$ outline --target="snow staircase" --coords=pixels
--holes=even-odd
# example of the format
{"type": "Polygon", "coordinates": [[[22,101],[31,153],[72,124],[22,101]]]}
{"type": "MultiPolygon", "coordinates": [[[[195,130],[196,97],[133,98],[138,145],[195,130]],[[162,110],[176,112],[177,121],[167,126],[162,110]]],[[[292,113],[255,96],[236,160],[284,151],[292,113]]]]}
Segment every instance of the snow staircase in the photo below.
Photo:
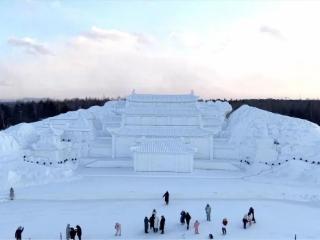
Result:
{"type": "Polygon", "coordinates": [[[219,159],[207,160],[203,160],[195,159],[194,162],[194,169],[209,170],[220,170],[233,171],[237,171],[241,168],[239,168],[239,163],[233,159],[219,159]]]}
{"type": "Polygon", "coordinates": [[[133,160],[128,158],[121,158],[113,159],[110,157],[89,157],[85,158],[81,158],[80,161],[80,165],[85,167],[92,168],[133,168],[133,160]]]}

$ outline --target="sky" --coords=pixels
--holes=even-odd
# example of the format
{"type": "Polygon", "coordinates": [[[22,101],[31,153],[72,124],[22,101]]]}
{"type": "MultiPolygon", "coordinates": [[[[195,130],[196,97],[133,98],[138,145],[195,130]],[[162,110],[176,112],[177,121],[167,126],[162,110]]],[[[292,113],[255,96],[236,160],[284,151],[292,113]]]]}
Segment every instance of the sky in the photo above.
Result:
{"type": "Polygon", "coordinates": [[[60,99],[78,97],[109,97],[128,96],[134,88],[136,93],[183,94],[193,91],[202,98],[319,98],[320,86],[320,29],[318,25],[320,21],[320,1],[285,0],[275,1],[260,0],[256,1],[242,0],[231,1],[215,0],[206,1],[202,0],[167,1],[163,0],[127,1],[92,1],[7,0],[1,0],[0,5],[0,99],[38,98],[47,97],[60,99]]]}

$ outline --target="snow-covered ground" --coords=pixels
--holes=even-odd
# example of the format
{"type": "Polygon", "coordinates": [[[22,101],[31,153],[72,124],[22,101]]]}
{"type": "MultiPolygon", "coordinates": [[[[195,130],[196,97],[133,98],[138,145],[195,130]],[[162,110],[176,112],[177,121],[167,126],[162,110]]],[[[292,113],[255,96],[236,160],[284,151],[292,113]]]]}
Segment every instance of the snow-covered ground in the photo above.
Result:
{"type": "MultiPolygon", "coordinates": [[[[298,239],[319,239],[320,211],[320,127],[307,121],[279,115],[246,106],[241,107],[225,119],[225,113],[231,109],[227,103],[212,103],[201,106],[202,111],[210,111],[211,116],[215,115],[219,124],[213,127],[218,129],[216,143],[225,145],[220,152],[219,166],[226,165],[231,166],[220,168],[226,170],[197,170],[192,173],[135,173],[132,168],[104,168],[102,161],[91,164],[92,168],[83,167],[77,158],[90,147],[106,151],[102,153],[109,154],[111,141],[103,126],[117,125],[120,119],[116,112],[123,107],[124,101],[108,102],[105,106],[71,112],[30,124],[20,124],[0,132],[0,239],[12,239],[15,229],[20,225],[25,226],[24,239],[58,239],[61,231],[64,237],[66,224],[82,226],[84,239],[107,239],[114,238],[114,222],[122,223],[122,239],[205,239],[210,232],[218,239],[293,239],[296,233],[298,239]],[[164,235],[143,232],[143,220],[145,216],[149,217],[154,207],[159,214],[166,216],[166,229],[164,235]],[[189,211],[192,216],[192,224],[196,219],[200,221],[200,235],[195,235],[192,229],[188,231],[178,223],[181,210],[189,211]],[[257,223],[245,230],[241,226],[241,219],[251,205],[255,208],[257,223]],[[213,208],[213,221],[209,223],[205,221],[204,207],[208,202],[213,208]],[[221,220],[225,217],[229,218],[228,232],[227,236],[221,236],[221,220]],[[167,189],[171,194],[170,206],[164,206],[161,196],[167,189]],[[11,201],[7,200],[10,186],[15,188],[17,200],[11,201]],[[79,129],[87,135],[75,135],[79,142],[69,141],[69,136],[79,129]],[[64,158],[64,154],[70,156],[69,161],[60,163],[59,159],[64,158]],[[57,160],[43,159],[43,154],[48,154],[57,160]],[[233,162],[228,162],[232,156],[233,162]]],[[[206,161],[197,163],[204,167],[206,161]]]]}
{"type": "Polygon", "coordinates": [[[318,226],[320,222],[320,213],[319,202],[320,192],[317,187],[310,187],[288,184],[282,181],[276,184],[265,183],[252,176],[235,172],[221,171],[197,171],[192,174],[175,174],[159,173],[155,174],[133,173],[131,169],[97,169],[83,168],[76,171],[72,180],[27,187],[16,188],[16,200],[12,201],[6,200],[6,193],[2,191],[2,201],[0,205],[0,239],[10,239],[18,225],[23,225],[25,229],[24,235],[25,239],[58,239],[60,231],[64,234],[66,224],[69,223],[74,226],[78,223],[83,229],[83,239],[107,239],[114,238],[114,223],[119,221],[122,225],[122,239],[204,239],[212,232],[216,239],[294,239],[294,233],[301,239],[318,239],[320,234],[318,226]],[[146,235],[143,231],[143,220],[145,216],[150,216],[153,209],[156,209],[159,215],[164,215],[166,219],[165,235],[150,233],[146,235]],[[179,225],[179,215],[182,210],[189,211],[192,217],[192,225],[195,220],[200,220],[200,234],[195,236],[193,228],[187,231],[185,226],[179,225]],[[242,227],[241,219],[248,210],[250,206],[254,206],[257,223],[245,230],[242,227]],[[229,221],[227,236],[221,236],[221,221],[225,216],[229,221]],[[212,222],[206,222],[204,208],[208,202],[212,207],[212,222]],[[165,206],[161,197],[167,189],[171,195],[169,206],[165,206]]]}

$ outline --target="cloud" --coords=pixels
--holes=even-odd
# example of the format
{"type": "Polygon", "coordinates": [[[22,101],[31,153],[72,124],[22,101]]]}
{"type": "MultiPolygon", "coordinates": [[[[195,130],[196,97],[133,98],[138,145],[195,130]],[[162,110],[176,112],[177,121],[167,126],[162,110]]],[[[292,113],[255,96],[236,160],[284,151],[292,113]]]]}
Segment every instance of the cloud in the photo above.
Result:
{"type": "MultiPolygon", "coordinates": [[[[125,96],[130,93],[132,89],[136,89],[137,93],[188,93],[192,89],[203,98],[235,98],[258,97],[299,97],[303,96],[314,97],[318,96],[320,70],[320,64],[316,56],[320,50],[316,41],[312,42],[307,46],[310,51],[304,51],[306,47],[303,41],[291,41],[298,36],[295,31],[284,32],[288,41],[276,41],[272,38],[264,36],[260,33],[266,33],[279,37],[284,35],[274,28],[258,25],[257,22],[268,22],[264,21],[242,22],[222,31],[215,31],[200,33],[175,32],[159,39],[144,33],[135,33],[94,27],[78,35],[55,42],[48,43],[54,53],[54,57],[50,56],[51,51],[39,43],[29,38],[17,39],[11,39],[9,44],[21,47],[29,51],[36,51],[32,57],[27,54],[22,58],[18,58],[15,51],[0,64],[0,78],[6,70],[6,81],[11,84],[4,89],[0,86],[1,98],[42,97],[64,98],[79,97],[125,96]]],[[[288,29],[282,25],[280,29],[288,29]]]]}
{"type": "Polygon", "coordinates": [[[117,30],[112,30],[104,29],[93,26],[90,30],[90,31],[85,32],[79,37],[84,37],[93,40],[103,41],[104,40],[108,40],[116,42],[122,41],[120,42],[129,42],[137,44],[149,44],[153,43],[151,37],[149,37],[143,34],[139,33],[130,33],[117,30]]]}
{"type": "Polygon", "coordinates": [[[280,31],[274,28],[264,25],[260,27],[259,31],[262,33],[268,34],[276,38],[283,39],[284,39],[284,37],[280,31]]]}
{"type": "Polygon", "coordinates": [[[8,44],[14,47],[18,47],[22,48],[28,53],[33,54],[50,55],[52,54],[50,50],[43,44],[38,42],[35,40],[31,38],[17,38],[13,37],[8,39],[8,44]]]}

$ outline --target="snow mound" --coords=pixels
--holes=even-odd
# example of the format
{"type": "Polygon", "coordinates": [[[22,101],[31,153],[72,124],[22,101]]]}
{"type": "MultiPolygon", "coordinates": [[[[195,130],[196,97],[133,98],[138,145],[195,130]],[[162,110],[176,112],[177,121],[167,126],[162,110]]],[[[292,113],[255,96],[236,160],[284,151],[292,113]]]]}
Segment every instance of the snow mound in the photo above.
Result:
{"type": "Polygon", "coordinates": [[[15,138],[16,140],[22,148],[26,148],[31,146],[31,144],[35,142],[39,139],[39,135],[38,135],[36,130],[33,124],[26,123],[22,123],[12,127],[11,127],[4,132],[6,132],[15,138]]]}
{"type": "Polygon", "coordinates": [[[306,120],[294,118],[273,113],[244,105],[231,114],[228,123],[227,131],[230,137],[230,141],[234,143],[247,143],[255,139],[260,138],[260,139],[267,138],[275,140],[279,143],[285,145],[285,144],[296,145],[312,145],[320,143],[320,127],[317,125],[306,120]]]}
{"type": "MultiPolygon", "coordinates": [[[[20,147],[18,143],[15,138],[4,132],[0,132],[0,155],[7,155],[19,150],[20,150],[20,147]]],[[[2,158],[0,158],[0,161],[4,159],[2,158]]]]}

